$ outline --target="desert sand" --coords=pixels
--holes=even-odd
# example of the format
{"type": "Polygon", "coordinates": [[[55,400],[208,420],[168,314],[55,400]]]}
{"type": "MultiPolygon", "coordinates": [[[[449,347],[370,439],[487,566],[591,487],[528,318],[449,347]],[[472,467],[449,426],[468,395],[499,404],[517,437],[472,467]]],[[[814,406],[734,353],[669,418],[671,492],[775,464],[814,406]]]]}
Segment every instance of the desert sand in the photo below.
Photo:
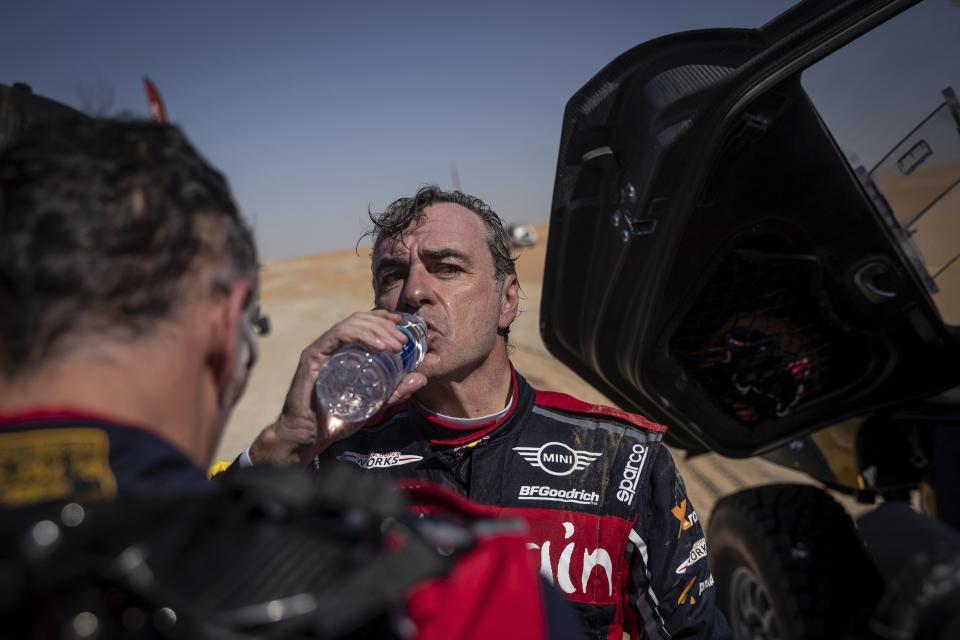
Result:
{"type": "MultiPolygon", "coordinates": [[[[245,395],[235,411],[220,446],[217,459],[230,460],[237,456],[261,429],[277,417],[301,351],[331,325],[353,312],[371,308],[372,298],[369,265],[369,245],[357,249],[299,258],[266,262],[262,274],[262,305],[272,324],[272,332],[261,340],[261,358],[253,373],[245,395]]],[[[610,401],[549,354],[539,336],[539,311],[547,231],[547,225],[537,225],[538,244],[520,252],[517,267],[523,293],[520,316],[511,329],[512,359],[518,370],[538,389],[562,391],[588,402],[611,405],[610,401]]],[[[684,452],[675,450],[673,454],[701,521],[705,526],[716,499],[745,487],[780,482],[811,482],[806,476],[761,459],[731,460],[710,453],[686,461],[684,452]]],[[[847,506],[853,507],[852,501],[844,500],[847,506]]]]}

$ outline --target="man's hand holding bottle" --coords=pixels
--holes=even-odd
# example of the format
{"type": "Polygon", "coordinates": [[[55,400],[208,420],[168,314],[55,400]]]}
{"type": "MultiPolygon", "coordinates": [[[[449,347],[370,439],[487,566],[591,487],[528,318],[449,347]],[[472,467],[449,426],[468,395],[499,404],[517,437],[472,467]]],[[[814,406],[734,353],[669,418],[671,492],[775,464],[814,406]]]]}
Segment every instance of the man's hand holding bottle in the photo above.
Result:
{"type": "Polygon", "coordinates": [[[276,422],[264,429],[249,449],[251,462],[307,467],[317,454],[335,442],[353,434],[379,409],[403,402],[428,383],[425,376],[412,370],[418,364],[427,349],[425,328],[417,317],[379,310],[355,313],[332,327],[303,351],[281,413],[276,422]],[[373,400],[378,406],[371,408],[370,394],[387,396],[386,402],[373,400]],[[321,370],[333,357],[334,361],[321,377],[321,370]],[[318,391],[326,396],[323,402],[318,397],[318,391]]]}

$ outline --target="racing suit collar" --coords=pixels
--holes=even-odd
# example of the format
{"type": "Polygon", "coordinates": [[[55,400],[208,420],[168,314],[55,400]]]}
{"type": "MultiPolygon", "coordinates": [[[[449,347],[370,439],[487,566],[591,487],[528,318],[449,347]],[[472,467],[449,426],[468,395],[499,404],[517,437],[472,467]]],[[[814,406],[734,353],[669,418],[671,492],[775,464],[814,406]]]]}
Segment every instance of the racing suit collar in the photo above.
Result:
{"type": "Polygon", "coordinates": [[[54,407],[48,408],[42,407],[21,412],[9,413],[0,413],[0,430],[7,428],[14,428],[38,423],[75,422],[83,422],[110,427],[121,428],[140,433],[159,441],[174,449],[186,458],[182,451],[166,438],[144,424],[137,424],[130,421],[83,409],[78,409],[54,407]]]}
{"type": "Polygon", "coordinates": [[[440,446],[462,446],[478,442],[485,438],[498,436],[508,431],[510,426],[515,422],[514,418],[524,414],[532,406],[534,391],[516,371],[511,362],[511,400],[505,412],[496,414],[491,421],[468,427],[451,423],[434,413],[425,411],[423,406],[411,400],[412,414],[420,421],[431,445],[440,446]]]}
{"type": "Polygon", "coordinates": [[[495,422],[506,416],[513,404],[513,393],[511,388],[511,395],[506,406],[502,409],[492,414],[475,418],[461,418],[449,416],[434,411],[416,400],[412,401],[416,404],[417,411],[429,419],[436,419],[442,423],[447,427],[462,430],[472,430],[482,426],[486,426],[493,422],[495,422]]]}

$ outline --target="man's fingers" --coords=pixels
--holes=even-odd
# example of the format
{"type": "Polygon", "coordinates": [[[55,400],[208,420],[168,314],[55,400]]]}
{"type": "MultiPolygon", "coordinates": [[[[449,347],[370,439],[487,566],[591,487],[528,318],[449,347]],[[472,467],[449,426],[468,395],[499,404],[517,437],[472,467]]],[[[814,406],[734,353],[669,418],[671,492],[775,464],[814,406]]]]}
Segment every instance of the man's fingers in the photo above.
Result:
{"type": "Polygon", "coordinates": [[[320,365],[337,350],[347,344],[357,343],[376,351],[401,351],[407,337],[397,328],[392,316],[400,317],[384,311],[373,311],[354,314],[336,325],[322,335],[303,352],[320,365]]]}
{"type": "Polygon", "coordinates": [[[384,318],[388,320],[395,325],[399,323],[402,319],[401,313],[391,312],[384,309],[374,308],[368,313],[384,318]]]}

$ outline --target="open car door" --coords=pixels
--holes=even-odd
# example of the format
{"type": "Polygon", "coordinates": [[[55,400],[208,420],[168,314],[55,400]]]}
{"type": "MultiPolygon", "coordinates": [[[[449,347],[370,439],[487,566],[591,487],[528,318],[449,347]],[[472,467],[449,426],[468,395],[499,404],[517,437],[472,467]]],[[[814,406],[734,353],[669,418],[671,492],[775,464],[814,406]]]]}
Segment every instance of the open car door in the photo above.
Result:
{"type": "Polygon", "coordinates": [[[694,452],[712,450],[737,458],[763,453],[844,418],[900,408],[960,385],[960,317],[954,285],[960,281],[960,188],[960,106],[952,89],[960,78],[935,78],[936,91],[894,90],[832,121],[826,121],[860,85],[883,87],[889,74],[930,77],[938,55],[954,62],[941,65],[957,72],[957,38],[950,53],[914,33],[916,44],[935,48],[918,64],[913,49],[897,69],[877,65],[866,78],[853,62],[831,76],[817,75],[819,66],[857,48],[859,58],[870,55],[867,36],[918,11],[941,12],[957,23],[960,11],[955,2],[865,1],[806,0],[759,29],[719,29],[673,34],[638,46],[612,61],[570,99],[565,112],[552,205],[541,312],[541,333],[549,351],[613,400],[670,426],[669,443],[694,452]]]}

